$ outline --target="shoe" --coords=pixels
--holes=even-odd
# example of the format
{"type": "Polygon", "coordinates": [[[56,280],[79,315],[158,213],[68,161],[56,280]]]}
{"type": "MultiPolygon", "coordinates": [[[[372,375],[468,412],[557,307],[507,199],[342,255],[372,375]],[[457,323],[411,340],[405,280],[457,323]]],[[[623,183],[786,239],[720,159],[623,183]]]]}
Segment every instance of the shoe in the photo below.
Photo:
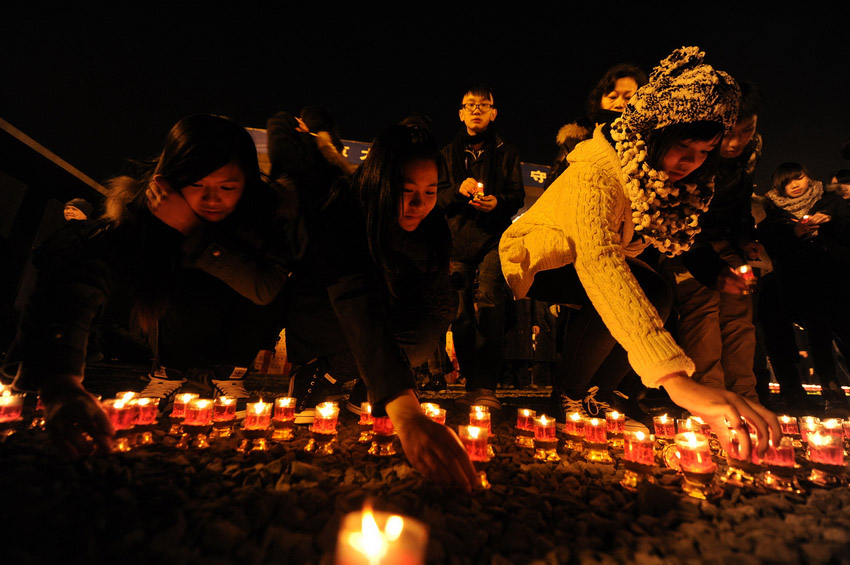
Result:
{"type": "Polygon", "coordinates": [[[606,412],[612,409],[609,403],[603,401],[597,400],[595,396],[598,391],[598,387],[596,386],[590,388],[582,402],[583,402],[587,414],[592,417],[604,417],[606,412]]]}
{"type": "Polygon", "coordinates": [[[149,377],[148,383],[138,394],[142,397],[152,397],[156,398],[167,399],[175,394],[188,380],[184,378],[171,378],[158,375],[165,375],[164,371],[158,371],[149,377]]]}
{"type": "Polygon", "coordinates": [[[351,391],[346,402],[346,409],[350,412],[359,416],[362,411],[361,409],[362,403],[368,401],[368,390],[363,379],[358,379],[351,391]]]}
{"type": "Polygon", "coordinates": [[[610,404],[612,409],[626,416],[626,418],[636,421],[647,427],[652,427],[652,416],[644,410],[641,406],[638,398],[628,396],[621,391],[615,390],[612,395],[612,399],[610,404]]]}
{"type": "Polygon", "coordinates": [[[247,368],[239,367],[228,367],[223,369],[217,368],[213,369],[214,377],[210,381],[213,388],[214,397],[225,396],[237,399],[247,399],[251,397],[244,384],[244,377],[247,372],[247,368]],[[227,378],[215,378],[220,376],[227,378]]]}
{"type": "Polygon", "coordinates": [[[289,396],[296,398],[295,424],[311,424],[315,418],[315,406],[320,403],[331,400],[338,400],[342,398],[342,389],[337,380],[323,370],[317,360],[301,366],[294,371],[289,384],[289,396]]]}
{"type": "Polygon", "coordinates": [[[464,396],[460,397],[456,400],[456,403],[462,406],[469,406],[478,405],[485,406],[493,410],[500,410],[503,406],[494,393],[494,391],[489,389],[479,389],[467,392],[464,396]]]}

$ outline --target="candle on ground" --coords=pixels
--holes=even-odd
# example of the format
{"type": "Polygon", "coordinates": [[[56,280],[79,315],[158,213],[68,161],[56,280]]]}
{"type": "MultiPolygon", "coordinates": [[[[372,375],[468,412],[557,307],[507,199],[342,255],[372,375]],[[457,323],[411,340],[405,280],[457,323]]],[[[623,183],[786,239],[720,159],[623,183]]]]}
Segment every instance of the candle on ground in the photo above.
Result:
{"type": "Polygon", "coordinates": [[[654,465],[655,458],[654,449],[654,443],[655,441],[653,436],[642,431],[628,431],[624,433],[624,459],[631,462],[649,466],[654,465]]]}
{"type": "Polygon", "coordinates": [[[655,435],[658,439],[673,439],[675,435],[675,421],[666,414],[653,417],[653,420],[655,435]]]}
{"type": "Polygon", "coordinates": [[[716,466],[712,459],[708,441],[703,435],[692,432],[685,432],[675,435],[675,442],[678,449],[680,466],[683,471],[698,474],[711,473],[715,471],[716,466]]]}
{"type": "Polygon", "coordinates": [[[486,428],[475,426],[461,426],[458,427],[459,432],[458,434],[469,456],[471,461],[488,461],[488,456],[487,452],[488,434],[486,428]]]}
{"type": "Polygon", "coordinates": [[[316,406],[316,411],[313,423],[311,427],[311,432],[322,434],[335,434],[337,430],[339,407],[336,402],[322,402],[316,406]]]}
{"type": "Polygon", "coordinates": [[[245,430],[265,430],[271,425],[272,405],[261,400],[255,403],[248,403],[246,406],[246,413],[242,428],[245,430]]]}

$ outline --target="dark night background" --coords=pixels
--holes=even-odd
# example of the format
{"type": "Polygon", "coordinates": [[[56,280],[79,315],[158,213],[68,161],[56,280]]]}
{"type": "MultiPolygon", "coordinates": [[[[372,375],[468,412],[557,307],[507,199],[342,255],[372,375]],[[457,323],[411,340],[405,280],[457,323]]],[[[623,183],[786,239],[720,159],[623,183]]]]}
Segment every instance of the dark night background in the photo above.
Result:
{"type": "Polygon", "coordinates": [[[795,13],[775,5],[760,10],[732,4],[658,4],[651,13],[647,3],[620,4],[608,2],[584,8],[517,3],[507,9],[486,3],[388,5],[387,9],[340,7],[328,2],[309,9],[277,4],[275,8],[183,3],[146,3],[106,10],[82,7],[49,9],[31,4],[0,19],[0,116],[99,182],[123,171],[125,158],[146,158],[157,151],[168,128],[182,116],[200,111],[226,114],[249,127],[264,127],[266,119],[279,109],[295,112],[305,104],[326,104],[337,116],[343,138],[367,142],[382,127],[415,110],[430,115],[441,144],[458,130],[457,108],[464,86],[475,78],[492,83],[500,113],[496,123],[505,138],[519,145],[522,161],[548,165],[554,155],[556,130],[582,112],[586,94],[608,66],[628,60],[648,70],[677,46],[698,45],[707,53],[707,62],[739,78],[758,82],[766,98],[758,126],[765,139],[765,153],[757,176],[763,186],[776,164],[788,160],[802,161],[822,180],[835,169],[850,167],[839,151],[850,135],[850,67],[848,63],[847,6],[820,10],[795,6],[795,13]],[[687,18],[686,8],[703,12],[687,18]]]}

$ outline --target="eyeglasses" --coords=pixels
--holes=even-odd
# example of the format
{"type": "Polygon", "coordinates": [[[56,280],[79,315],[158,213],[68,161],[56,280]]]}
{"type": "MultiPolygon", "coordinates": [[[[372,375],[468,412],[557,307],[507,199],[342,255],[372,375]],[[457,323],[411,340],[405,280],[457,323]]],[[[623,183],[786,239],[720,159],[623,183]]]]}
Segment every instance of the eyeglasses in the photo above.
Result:
{"type": "Polygon", "coordinates": [[[471,112],[475,111],[476,108],[480,109],[484,113],[489,112],[493,106],[491,103],[483,103],[477,104],[469,103],[466,103],[461,106],[468,111],[471,112]]]}

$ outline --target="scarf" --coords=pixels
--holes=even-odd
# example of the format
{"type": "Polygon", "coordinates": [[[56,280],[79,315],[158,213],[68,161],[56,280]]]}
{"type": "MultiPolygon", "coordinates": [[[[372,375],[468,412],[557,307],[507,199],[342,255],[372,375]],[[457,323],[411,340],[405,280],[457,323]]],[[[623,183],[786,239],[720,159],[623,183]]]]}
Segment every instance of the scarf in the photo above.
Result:
{"type": "Polygon", "coordinates": [[[789,197],[781,195],[776,189],[769,190],[766,194],[774,204],[790,213],[799,219],[808,213],[816,202],[822,198],[824,192],[822,182],[816,181],[810,179],[808,187],[805,193],[798,197],[789,197]]]}

